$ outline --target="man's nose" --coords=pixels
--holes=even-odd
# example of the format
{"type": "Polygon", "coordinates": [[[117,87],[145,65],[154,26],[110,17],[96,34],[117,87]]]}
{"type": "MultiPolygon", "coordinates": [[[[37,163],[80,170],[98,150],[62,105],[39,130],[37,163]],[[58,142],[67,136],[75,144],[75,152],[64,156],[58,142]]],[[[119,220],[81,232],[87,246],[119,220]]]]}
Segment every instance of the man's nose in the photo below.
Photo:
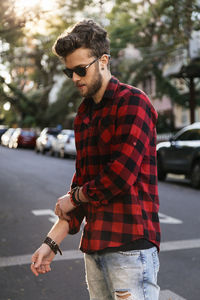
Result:
{"type": "Polygon", "coordinates": [[[73,71],[72,79],[74,83],[75,83],[81,79],[81,77],[77,74],[74,72],[73,71]]]}

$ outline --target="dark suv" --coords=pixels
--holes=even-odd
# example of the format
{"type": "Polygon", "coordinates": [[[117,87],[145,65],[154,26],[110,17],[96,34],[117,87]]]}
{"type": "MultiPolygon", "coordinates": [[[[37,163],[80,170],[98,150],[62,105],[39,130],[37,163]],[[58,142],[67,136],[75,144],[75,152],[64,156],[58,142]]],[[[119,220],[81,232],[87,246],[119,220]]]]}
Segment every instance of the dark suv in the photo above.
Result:
{"type": "Polygon", "coordinates": [[[197,122],[185,127],[181,130],[173,137],[169,141],[165,142],[158,143],[157,146],[158,173],[158,179],[163,181],[166,177],[167,173],[183,174],[191,180],[191,185],[195,188],[200,188],[200,122],[197,122]]]}

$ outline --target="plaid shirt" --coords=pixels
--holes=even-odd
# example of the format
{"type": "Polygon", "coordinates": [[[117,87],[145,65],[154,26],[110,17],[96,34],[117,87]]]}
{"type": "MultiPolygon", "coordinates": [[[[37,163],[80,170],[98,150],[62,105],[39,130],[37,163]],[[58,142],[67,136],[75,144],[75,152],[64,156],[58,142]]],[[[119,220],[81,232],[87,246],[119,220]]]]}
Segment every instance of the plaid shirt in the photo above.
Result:
{"type": "Polygon", "coordinates": [[[156,126],[157,114],[147,96],[141,91],[131,86],[120,83],[116,78],[112,77],[101,101],[97,104],[90,98],[85,98],[79,108],[74,124],[77,153],[76,164],[76,171],[72,181],[72,188],[78,185],[83,187],[83,192],[90,201],[83,204],[70,213],[71,219],[69,223],[70,234],[74,234],[79,231],[81,223],[85,217],[85,224],[80,247],[83,252],[89,253],[111,247],[119,247],[135,240],[143,238],[153,243],[159,248],[160,242],[160,228],[158,214],[159,205],[157,181],[156,152],[156,126]]]}

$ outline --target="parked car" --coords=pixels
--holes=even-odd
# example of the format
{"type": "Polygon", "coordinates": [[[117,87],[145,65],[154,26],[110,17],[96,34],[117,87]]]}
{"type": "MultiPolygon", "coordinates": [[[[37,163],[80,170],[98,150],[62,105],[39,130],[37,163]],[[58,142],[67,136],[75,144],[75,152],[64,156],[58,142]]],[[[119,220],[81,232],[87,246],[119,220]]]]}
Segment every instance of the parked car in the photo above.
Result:
{"type": "Polygon", "coordinates": [[[9,128],[1,137],[1,143],[3,146],[7,146],[8,147],[10,139],[15,130],[15,128],[9,128]]]}
{"type": "Polygon", "coordinates": [[[61,144],[60,151],[59,153],[61,158],[69,157],[70,156],[74,157],[76,156],[76,152],[75,139],[74,132],[75,131],[71,130],[71,134],[70,132],[64,141],[63,139],[63,143],[61,144]]]}
{"type": "Polygon", "coordinates": [[[57,136],[57,138],[52,141],[52,146],[50,151],[52,156],[56,155],[57,156],[64,157],[65,155],[63,150],[64,148],[65,143],[69,140],[69,136],[74,135],[74,131],[69,129],[63,129],[57,136]]]}
{"type": "Polygon", "coordinates": [[[183,174],[191,180],[191,185],[195,188],[200,188],[200,122],[197,122],[185,127],[176,134],[170,140],[166,142],[162,142],[157,144],[157,151],[158,173],[158,180],[165,180],[167,173],[183,174]]]}
{"type": "Polygon", "coordinates": [[[56,128],[44,128],[37,139],[36,138],[36,143],[35,150],[37,153],[40,152],[44,154],[45,152],[50,151],[52,146],[52,142],[56,139],[57,135],[62,131],[56,128]]]}
{"type": "Polygon", "coordinates": [[[3,125],[0,125],[0,138],[1,140],[1,136],[8,130],[8,127],[3,125]]]}
{"type": "Polygon", "coordinates": [[[31,129],[27,129],[17,128],[12,135],[9,142],[9,148],[25,147],[28,148],[35,148],[36,140],[37,136],[35,131],[31,129]]]}

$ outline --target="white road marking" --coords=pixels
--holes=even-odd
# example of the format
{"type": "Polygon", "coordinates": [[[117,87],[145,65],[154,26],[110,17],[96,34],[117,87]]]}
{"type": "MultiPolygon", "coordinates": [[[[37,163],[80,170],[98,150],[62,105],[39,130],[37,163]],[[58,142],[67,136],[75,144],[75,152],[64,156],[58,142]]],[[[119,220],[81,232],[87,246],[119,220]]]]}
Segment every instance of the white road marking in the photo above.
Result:
{"type": "MultiPolygon", "coordinates": [[[[44,216],[48,215],[51,217],[47,219],[53,223],[55,223],[57,220],[58,219],[53,210],[49,209],[40,209],[38,210],[32,210],[32,213],[36,216],[44,216]]],[[[159,213],[159,215],[160,223],[171,224],[181,224],[184,223],[180,220],[176,218],[169,216],[166,215],[162,213],[159,213]]]]}
{"type": "Polygon", "coordinates": [[[160,250],[161,248],[161,252],[169,251],[182,250],[198,248],[200,248],[200,239],[194,239],[192,240],[182,240],[176,241],[162,242],[161,245],[160,250]]]}
{"type": "Polygon", "coordinates": [[[48,216],[49,214],[50,218],[48,218],[49,221],[53,223],[55,223],[56,222],[58,218],[55,214],[53,210],[49,209],[42,209],[38,210],[32,210],[32,213],[36,216],[43,216],[47,215],[48,216]]]}
{"type": "MultiPolygon", "coordinates": [[[[30,264],[31,259],[31,255],[20,255],[22,256],[4,257],[0,257],[0,267],[4,267],[19,266],[26,264],[30,264]]],[[[66,260],[70,260],[83,259],[83,254],[81,251],[77,250],[69,250],[67,251],[63,251],[63,255],[61,256],[56,256],[54,260],[55,261],[66,260]]],[[[162,290],[164,291],[160,291],[160,295],[159,300],[187,300],[169,290],[162,290]]],[[[163,250],[166,251],[168,250],[163,250]]]]}
{"type": "MultiPolygon", "coordinates": [[[[161,252],[162,252],[186,249],[200,248],[200,239],[195,239],[197,240],[189,240],[175,241],[165,242],[161,243],[161,252]]],[[[0,257],[0,267],[5,267],[20,266],[26,264],[30,264],[31,260],[31,254],[27,255],[23,255],[8,257],[0,257]]],[[[81,251],[77,250],[66,250],[68,251],[63,251],[63,255],[61,257],[60,255],[55,257],[54,261],[68,260],[72,260],[83,259],[83,254],[81,251]]],[[[160,295],[159,300],[186,300],[186,299],[176,294],[169,290],[164,290],[160,292],[160,295]]]]}
{"type": "MultiPolygon", "coordinates": [[[[32,213],[36,216],[47,216],[45,215],[49,216],[47,215],[51,216],[47,219],[54,224],[58,219],[58,218],[55,214],[53,210],[49,209],[41,209],[39,210],[32,210],[32,213]]],[[[83,230],[85,221],[83,219],[83,221],[80,228],[82,229],[80,230],[83,230]]]]}
{"type": "Polygon", "coordinates": [[[160,295],[159,300],[173,300],[171,299],[176,300],[186,300],[186,299],[176,294],[169,290],[162,290],[164,291],[160,291],[160,295]]]}
{"type": "MultiPolygon", "coordinates": [[[[191,249],[200,248],[200,239],[195,239],[197,240],[189,240],[173,241],[165,242],[161,243],[161,253],[164,252],[179,250],[184,250],[191,249]]],[[[31,254],[27,254],[29,255],[24,255],[5,257],[0,257],[0,267],[16,266],[17,265],[30,264],[31,260],[31,254]]],[[[65,250],[67,251],[63,251],[63,255],[62,256],[58,255],[55,257],[54,261],[83,259],[83,254],[81,251],[77,250],[65,250]]]]}
{"type": "Polygon", "coordinates": [[[159,215],[160,223],[171,224],[181,224],[184,223],[180,220],[176,218],[171,217],[161,213],[159,213],[159,215]]]}
{"type": "MultiPolygon", "coordinates": [[[[161,252],[171,251],[178,250],[187,249],[200,248],[200,238],[195,240],[187,240],[177,241],[165,242],[161,243],[161,252]]],[[[32,254],[24,255],[5,257],[0,257],[0,267],[5,267],[20,266],[26,264],[30,264],[32,254]]],[[[66,250],[68,251],[63,251],[63,255],[55,257],[54,261],[69,260],[83,259],[83,253],[78,250],[66,250]]],[[[44,215],[51,216],[47,219],[54,224],[58,218],[54,213],[54,211],[50,209],[43,209],[39,210],[32,210],[32,213],[36,216],[46,216],[44,215]]],[[[169,290],[162,290],[160,294],[159,300],[186,300],[186,299],[176,294],[169,290]]],[[[181,220],[159,213],[160,222],[167,224],[180,224],[184,223],[181,220]]]]}
{"type": "MultiPolygon", "coordinates": [[[[7,267],[20,265],[29,264],[31,263],[31,258],[32,254],[27,254],[29,255],[23,255],[7,257],[0,257],[0,267],[7,267]]],[[[66,260],[70,260],[83,259],[83,254],[81,251],[77,250],[68,250],[66,251],[62,251],[63,255],[61,256],[59,255],[55,256],[54,261],[66,260]]]]}

